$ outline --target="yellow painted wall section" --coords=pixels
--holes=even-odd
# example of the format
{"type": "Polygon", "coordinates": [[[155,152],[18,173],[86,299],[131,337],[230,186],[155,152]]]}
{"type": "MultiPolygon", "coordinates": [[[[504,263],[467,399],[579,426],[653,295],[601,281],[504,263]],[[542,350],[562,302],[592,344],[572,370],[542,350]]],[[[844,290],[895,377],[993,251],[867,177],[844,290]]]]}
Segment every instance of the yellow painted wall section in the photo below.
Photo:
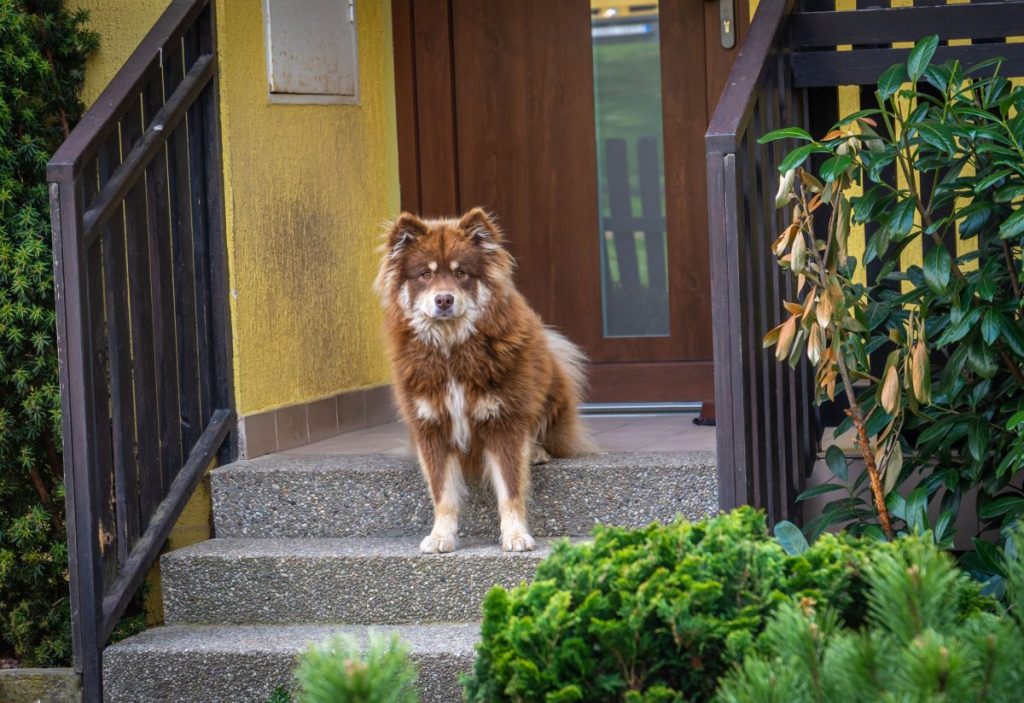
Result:
{"type": "Polygon", "coordinates": [[[283,105],[268,102],[261,3],[251,0],[217,0],[221,69],[221,105],[230,261],[236,392],[239,412],[245,414],[298,403],[387,381],[387,369],[380,338],[380,313],[372,288],[381,223],[399,212],[399,191],[390,8],[389,0],[365,0],[357,3],[361,105],[283,105]]]}
{"type": "Polygon", "coordinates": [[[100,47],[87,61],[86,78],[82,98],[86,105],[92,104],[169,4],[170,0],[65,0],[68,9],[87,9],[91,15],[87,26],[100,34],[100,47]]]}
{"type": "MultiPolygon", "coordinates": [[[[219,52],[226,223],[228,240],[236,402],[240,415],[291,405],[386,382],[387,369],[380,337],[380,311],[371,290],[381,224],[399,211],[399,194],[390,7],[389,0],[361,0],[357,5],[361,105],[299,105],[270,103],[267,90],[262,3],[255,0],[216,0],[219,52]]],[[[101,48],[89,61],[84,99],[92,103],[168,4],[170,0],[69,0],[69,7],[91,10],[90,26],[101,34],[101,48]]]]}

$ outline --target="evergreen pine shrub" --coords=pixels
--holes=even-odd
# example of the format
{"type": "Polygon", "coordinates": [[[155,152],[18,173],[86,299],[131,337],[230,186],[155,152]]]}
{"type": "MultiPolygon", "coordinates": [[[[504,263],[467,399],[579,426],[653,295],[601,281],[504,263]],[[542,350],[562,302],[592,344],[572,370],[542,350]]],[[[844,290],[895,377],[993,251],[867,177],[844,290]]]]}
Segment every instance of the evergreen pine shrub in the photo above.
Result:
{"type": "MultiPolygon", "coordinates": [[[[548,703],[623,701],[645,703],[712,700],[719,680],[754,647],[767,622],[781,604],[804,598],[829,607],[848,623],[862,623],[867,616],[865,568],[876,555],[900,551],[901,545],[826,534],[801,554],[788,554],[767,532],[763,515],[747,507],[694,524],[685,521],[633,530],[599,527],[592,543],[558,545],[539,568],[535,582],[508,591],[498,586],[485,599],[481,641],[473,674],[465,679],[468,700],[477,703],[544,701],[548,703]]],[[[963,609],[977,608],[977,589],[957,582],[953,593],[963,609]]]]}
{"type": "Polygon", "coordinates": [[[899,548],[880,552],[866,568],[868,614],[866,627],[852,628],[833,607],[807,599],[782,605],[759,640],[757,650],[724,679],[715,703],[853,703],[863,701],[980,702],[1003,703],[1020,700],[1024,677],[1019,661],[1024,645],[1022,621],[1024,570],[1018,562],[1008,566],[1010,609],[993,612],[981,609],[977,583],[957,568],[950,556],[937,548],[930,538],[909,537],[899,540],[899,548]]]}
{"type": "MultiPolygon", "coordinates": [[[[362,653],[357,643],[349,637],[339,636],[322,645],[311,647],[303,656],[295,675],[302,689],[296,698],[298,703],[415,703],[419,700],[415,687],[417,671],[409,659],[407,647],[394,636],[388,638],[371,633],[366,651],[362,653]]],[[[276,692],[277,700],[289,700],[280,692],[276,692]]]]}
{"type": "Polygon", "coordinates": [[[78,96],[83,83],[85,58],[97,45],[97,36],[85,28],[86,12],[67,12],[61,0],[0,0],[0,658],[15,658],[30,666],[66,664],[70,658],[67,552],[64,528],[60,422],[49,211],[45,164],[84,110],[78,96]]]}

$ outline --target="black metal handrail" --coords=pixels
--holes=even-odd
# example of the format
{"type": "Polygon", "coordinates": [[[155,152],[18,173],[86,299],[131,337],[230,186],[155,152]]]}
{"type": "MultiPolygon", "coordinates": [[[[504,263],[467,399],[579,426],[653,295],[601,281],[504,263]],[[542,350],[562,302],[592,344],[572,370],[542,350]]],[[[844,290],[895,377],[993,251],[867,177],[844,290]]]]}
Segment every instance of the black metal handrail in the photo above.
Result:
{"type": "MultiPolygon", "coordinates": [[[[788,222],[789,212],[773,209],[773,197],[778,181],[777,165],[794,144],[782,140],[762,146],[756,140],[768,131],[787,126],[799,126],[814,132],[827,129],[836,116],[836,86],[872,84],[890,64],[905,60],[909,49],[887,46],[937,32],[941,39],[983,40],[979,44],[939,46],[935,60],[958,59],[967,64],[996,56],[1005,57],[1003,75],[1024,75],[1024,51],[1019,44],[1005,43],[1005,37],[1024,33],[1024,1],[945,6],[885,7],[847,11],[832,11],[829,1],[761,0],[706,134],[720,503],[723,510],[745,503],[765,508],[770,522],[798,517],[796,498],[814,465],[820,436],[809,370],[804,360],[793,371],[762,348],[762,336],[781,322],[782,300],[796,300],[791,280],[779,271],[769,246],[788,222]]],[[[864,96],[871,100],[874,87],[867,87],[864,96]]],[[[874,227],[867,226],[866,237],[872,236],[874,227]]]]}
{"type": "Polygon", "coordinates": [[[102,649],[184,507],[234,427],[222,197],[216,49],[212,3],[207,0],[174,0],[47,165],[52,217],[75,669],[82,673],[85,702],[102,700],[102,649]]]}

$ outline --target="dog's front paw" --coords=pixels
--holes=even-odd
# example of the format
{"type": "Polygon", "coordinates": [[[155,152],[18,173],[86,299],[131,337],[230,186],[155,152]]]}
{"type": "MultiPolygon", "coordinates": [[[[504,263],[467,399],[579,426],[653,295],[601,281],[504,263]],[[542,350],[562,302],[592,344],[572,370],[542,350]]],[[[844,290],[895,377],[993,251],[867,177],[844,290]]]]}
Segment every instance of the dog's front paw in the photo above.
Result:
{"type": "Polygon", "coordinates": [[[531,551],[535,549],[535,540],[529,533],[524,530],[512,530],[502,534],[501,542],[501,546],[504,551],[515,552],[531,551]]]}
{"type": "Polygon", "coordinates": [[[455,551],[458,546],[458,539],[456,535],[452,534],[439,534],[431,533],[420,542],[420,552],[429,554],[440,553],[447,553],[455,551]]]}
{"type": "Polygon", "coordinates": [[[531,451],[530,464],[535,465],[544,464],[550,461],[551,457],[547,451],[539,444],[534,444],[531,451]]]}

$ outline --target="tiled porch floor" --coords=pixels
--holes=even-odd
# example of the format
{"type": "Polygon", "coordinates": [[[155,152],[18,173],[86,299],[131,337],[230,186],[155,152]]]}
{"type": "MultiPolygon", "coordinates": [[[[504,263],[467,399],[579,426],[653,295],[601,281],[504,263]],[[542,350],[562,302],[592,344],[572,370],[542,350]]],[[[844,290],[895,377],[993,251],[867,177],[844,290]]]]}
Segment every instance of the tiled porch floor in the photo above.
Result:
{"type": "MultiPolygon", "coordinates": [[[[693,425],[694,413],[673,415],[621,416],[596,416],[584,418],[592,437],[603,451],[648,451],[715,450],[715,428],[693,425]]],[[[402,422],[394,422],[389,424],[342,434],[335,437],[287,451],[291,454],[357,454],[378,453],[413,456],[407,432],[402,422]]]]}

